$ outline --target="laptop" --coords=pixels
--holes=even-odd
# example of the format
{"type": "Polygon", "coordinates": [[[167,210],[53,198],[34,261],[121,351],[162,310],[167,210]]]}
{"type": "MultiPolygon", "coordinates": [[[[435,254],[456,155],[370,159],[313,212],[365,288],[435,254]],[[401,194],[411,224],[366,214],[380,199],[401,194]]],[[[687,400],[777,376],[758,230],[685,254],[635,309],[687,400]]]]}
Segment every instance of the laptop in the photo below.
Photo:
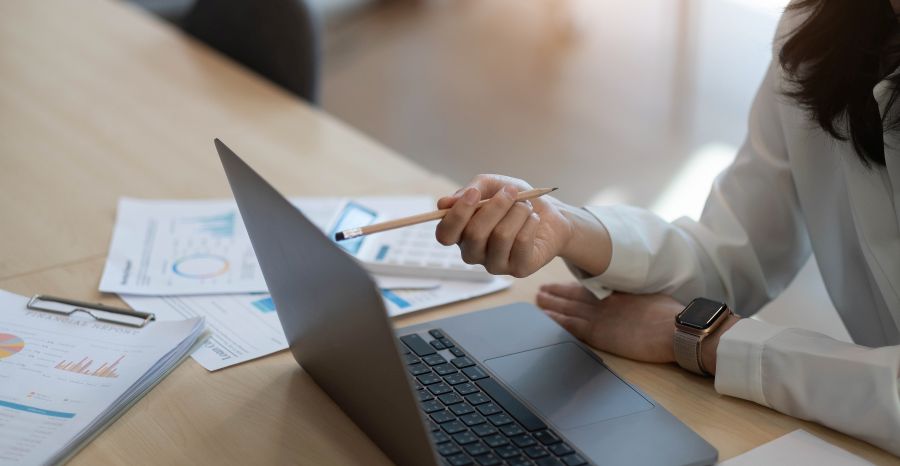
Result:
{"type": "Polygon", "coordinates": [[[619,465],[709,465],[717,460],[717,451],[653,400],[609,370],[593,352],[530,304],[517,303],[394,330],[377,287],[367,272],[222,142],[214,141],[295,360],[389,458],[399,465],[619,465]]]}

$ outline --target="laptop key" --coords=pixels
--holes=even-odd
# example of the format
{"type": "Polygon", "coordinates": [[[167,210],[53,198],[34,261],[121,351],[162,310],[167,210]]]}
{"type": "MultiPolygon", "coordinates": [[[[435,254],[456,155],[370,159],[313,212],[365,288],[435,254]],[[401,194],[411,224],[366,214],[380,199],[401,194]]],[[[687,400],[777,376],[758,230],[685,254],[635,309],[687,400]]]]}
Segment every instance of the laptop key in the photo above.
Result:
{"type": "Polygon", "coordinates": [[[463,369],[463,373],[470,379],[474,381],[488,377],[488,375],[480,368],[476,366],[472,366],[463,369]]]}
{"type": "Polygon", "coordinates": [[[478,392],[478,388],[472,384],[467,382],[465,383],[454,386],[455,390],[462,395],[467,395],[478,392]]]}
{"type": "Polygon", "coordinates": [[[452,347],[449,349],[452,354],[457,357],[463,357],[466,355],[465,352],[457,347],[452,347]]]}
{"type": "Polygon", "coordinates": [[[483,438],[483,440],[488,446],[492,448],[497,448],[509,444],[509,441],[504,437],[500,435],[496,434],[492,434],[483,438]]]}
{"type": "Polygon", "coordinates": [[[486,416],[496,414],[502,412],[502,411],[498,406],[493,403],[485,403],[487,404],[478,405],[476,408],[480,413],[486,416]]]}
{"type": "Polygon", "coordinates": [[[406,364],[412,364],[420,361],[420,360],[416,355],[409,353],[405,354],[404,355],[404,359],[406,364]]]}
{"type": "Polygon", "coordinates": [[[472,460],[468,456],[463,454],[462,454],[452,456],[444,458],[453,466],[469,466],[474,464],[472,460]]]}
{"type": "Polygon", "coordinates": [[[444,383],[441,382],[427,386],[427,389],[436,396],[451,392],[452,392],[452,388],[444,383]]]}
{"type": "Polygon", "coordinates": [[[490,449],[480,442],[475,442],[465,446],[464,449],[467,453],[474,457],[488,453],[490,453],[490,449]]]}
{"type": "Polygon", "coordinates": [[[462,374],[457,372],[455,372],[447,375],[443,378],[445,382],[451,385],[455,385],[468,382],[468,378],[462,374]]]}
{"type": "Polygon", "coordinates": [[[501,427],[500,429],[502,433],[508,437],[518,436],[526,432],[517,424],[509,424],[501,427]]]}
{"type": "Polygon", "coordinates": [[[433,367],[435,372],[442,376],[446,376],[453,373],[457,372],[456,368],[450,364],[441,364],[433,367]]]}
{"type": "Polygon", "coordinates": [[[472,413],[460,417],[459,419],[468,426],[473,426],[485,423],[485,419],[477,413],[472,413]]]}
{"type": "Polygon", "coordinates": [[[400,337],[400,340],[416,354],[421,357],[427,356],[435,353],[434,348],[430,346],[417,334],[411,334],[400,337]]]}
{"type": "Polygon", "coordinates": [[[421,363],[414,363],[416,364],[408,365],[408,369],[411,374],[415,376],[421,375],[426,373],[431,372],[431,369],[427,366],[421,363]]]}
{"type": "Polygon", "coordinates": [[[430,414],[430,413],[444,409],[444,406],[440,404],[437,400],[429,400],[421,403],[422,410],[430,414]]]}
{"type": "Polygon", "coordinates": [[[488,453],[477,457],[475,459],[478,464],[482,466],[493,466],[501,464],[502,460],[492,453],[488,453]]]}
{"type": "Polygon", "coordinates": [[[432,340],[430,343],[431,347],[436,350],[443,350],[447,347],[443,345],[440,340],[432,340]]]}
{"type": "Polygon", "coordinates": [[[469,395],[465,397],[467,402],[472,405],[477,405],[489,402],[491,400],[482,393],[474,393],[476,394],[469,395]]]}
{"type": "Polygon", "coordinates": [[[449,406],[450,411],[456,415],[461,416],[474,412],[474,408],[467,404],[463,403],[456,403],[458,404],[453,404],[449,406]]]}
{"type": "Polygon", "coordinates": [[[447,433],[452,435],[467,430],[464,424],[457,420],[453,420],[440,425],[440,427],[447,433]]]}
{"type": "Polygon", "coordinates": [[[454,455],[462,451],[459,446],[452,443],[443,443],[438,445],[436,449],[438,453],[442,456],[447,456],[454,455]]]}
{"type": "Polygon", "coordinates": [[[435,444],[438,444],[450,441],[451,439],[447,434],[441,431],[437,431],[432,433],[432,438],[435,444]]]}
{"type": "Polygon", "coordinates": [[[521,450],[511,445],[505,445],[507,446],[502,446],[494,449],[494,452],[502,458],[505,459],[513,458],[521,454],[521,450]]]}
{"type": "Polygon", "coordinates": [[[561,456],[567,455],[575,451],[565,443],[557,443],[549,447],[550,450],[554,455],[561,456]]]}
{"type": "Polygon", "coordinates": [[[497,433],[497,429],[493,426],[489,424],[485,423],[471,427],[472,432],[481,437],[492,435],[497,433]]]}
{"type": "Polygon", "coordinates": [[[532,437],[526,434],[522,434],[522,435],[511,437],[512,442],[518,447],[523,448],[534,445],[536,443],[532,437]]]}
{"type": "Polygon", "coordinates": [[[530,460],[523,456],[519,456],[517,457],[511,458],[507,460],[507,464],[511,466],[531,466],[534,464],[530,460]]]}
{"type": "Polygon", "coordinates": [[[547,428],[546,424],[534,415],[530,410],[511,394],[495,380],[491,378],[476,380],[476,384],[523,426],[526,430],[531,431],[543,430],[547,428]]]}
{"type": "Polygon", "coordinates": [[[451,360],[451,363],[458,368],[462,369],[468,367],[476,365],[472,360],[465,356],[463,357],[458,357],[451,360]]]}
{"type": "Polygon", "coordinates": [[[439,410],[441,411],[436,411],[430,414],[433,421],[439,424],[451,421],[457,418],[453,414],[446,410],[439,410]]]}
{"type": "Polygon", "coordinates": [[[566,466],[580,466],[588,463],[579,454],[572,454],[567,456],[564,456],[560,458],[566,466]]]}
{"type": "Polygon", "coordinates": [[[441,378],[437,375],[431,372],[424,374],[415,377],[422,385],[430,385],[436,383],[441,382],[441,378]]]}
{"type": "Polygon", "coordinates": [[[510,417],[503,413],[499,413],[488,417],[488,419],[493,425],[498,426],[509,424],[513,422],[510,417]]]}
{"type": "Polygon", "coordinates": [[[439,329],[433,329],[428,332],[433,338],[438,339],[445,338],[445,336],[441,330],[439,329]]]}
{"type": "Polygon", "coordinates": [[[464,400],[461,397],[454,393],[448,393],[438,396],[439,399],[443,404],[448,406],[453,404],[460,403],[464,400]]]}
{"type": "Polygon", "coordinates": [[[433,397],[428,391],[422,390],[416,392],[418,396],[419,401],[422,402],[428,401],[433,399],[433,397]]]}
{"type": "Polygon", "coordinates": [[[440,430],[440,426],[429,419],[428,420],[429,430],[432,432],[436,432],[440,430]]]}
{"type": "Polygon", "coordinates": [[[551,456],[547,456],[549,457],[544,457],[536,460],[537,466],[565,466],[563,462],[556,458],[551,456]]]}
{"type": "Polygon", "coordinates": [[[452,435],[453,440],[460,445],[464,445],[478,441],[478,438],[470,432],[464,431],[452,435]]]}
{"type": "Polygon", "coordinates": [[[430,366],[433,366],[446,363],[448,361],[444,357],[438,354],[432,354],[421,359],[430,366]]]}
{"type": "Polygon", "coordinates": [[[550,445],[562,441],[554,433],[548,430],[536,432],[533,435],[536,440],[545,445],[550,445]]]}
{"type": "Polygon", "coordinates": [[[535,446],[528,447],[524,449],[526,455],[533,459],[545,457],[549,455],[547,451],[543,448],[539,446],[535,445],[535,446]]]}
{"type": "Polygon", "coordinates": [[[446,348],[450,348],[454,347],[454,346],[453,342],[446,338],[439,338],[438,341],[446,348]]]}

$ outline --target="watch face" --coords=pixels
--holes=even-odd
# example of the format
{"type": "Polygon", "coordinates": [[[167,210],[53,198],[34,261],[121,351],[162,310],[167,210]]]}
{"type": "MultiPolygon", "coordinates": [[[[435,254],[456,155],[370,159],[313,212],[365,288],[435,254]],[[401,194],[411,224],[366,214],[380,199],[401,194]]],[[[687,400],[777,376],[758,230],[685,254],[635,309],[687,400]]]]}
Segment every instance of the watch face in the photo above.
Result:
{"type": "Polygon", "coordinates": [[[697,298],[690,303],[676,318],[676,323],[701,330],[708,329],[727,308],[724,303],[718,302],[703,298],[697,298]]]}

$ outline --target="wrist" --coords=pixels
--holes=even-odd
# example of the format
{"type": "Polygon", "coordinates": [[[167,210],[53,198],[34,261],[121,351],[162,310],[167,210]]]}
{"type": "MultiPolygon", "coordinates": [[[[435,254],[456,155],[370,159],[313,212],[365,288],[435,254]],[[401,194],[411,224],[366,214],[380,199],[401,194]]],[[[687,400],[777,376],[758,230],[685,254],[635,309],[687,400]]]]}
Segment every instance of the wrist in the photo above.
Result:
{"type": "Polygon", "coordinates": [[[598,219],[583,209],[556,200],[558,209],[567,220],[570,227],[569,237],[563,246],[560,257],[592,276],[600,275],[608,268],[611,259],[612,245],[608,230],[598,219]]]}
{"type": "Polygon", "coordinates": [[[701,364],[704,370],[710,374],[716,374],[717,356],[717,349],[722,335],[740,320],[740,317],[732,313],[727,316],[725,321],[712,333],[704,339],[701,344],[700,359],[701,364]]]}

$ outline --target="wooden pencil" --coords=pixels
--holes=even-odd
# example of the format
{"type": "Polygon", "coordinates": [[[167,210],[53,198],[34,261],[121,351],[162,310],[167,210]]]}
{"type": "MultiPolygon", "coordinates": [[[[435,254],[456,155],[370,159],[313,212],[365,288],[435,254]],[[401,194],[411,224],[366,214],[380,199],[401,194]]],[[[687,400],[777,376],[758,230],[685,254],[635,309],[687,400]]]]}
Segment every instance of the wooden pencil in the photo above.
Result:
{"type": "MultiPolygon", "coordinates": [[[[450,209],[442,209],[434,211],[415,215],[357,228],[346,229],[335,234],[335,240],[340,241],[354,238],[370,234],[409,226],[443,218],[450,209]]],[[[519,192],[516,199],[518,201],[523,201],[533,199],[544,195],[559,189],[554,187],[528,190],[519,192]]],[[[481,200],[476,206],[476,209],[487,203],[491,198],[481,200]]]]}

